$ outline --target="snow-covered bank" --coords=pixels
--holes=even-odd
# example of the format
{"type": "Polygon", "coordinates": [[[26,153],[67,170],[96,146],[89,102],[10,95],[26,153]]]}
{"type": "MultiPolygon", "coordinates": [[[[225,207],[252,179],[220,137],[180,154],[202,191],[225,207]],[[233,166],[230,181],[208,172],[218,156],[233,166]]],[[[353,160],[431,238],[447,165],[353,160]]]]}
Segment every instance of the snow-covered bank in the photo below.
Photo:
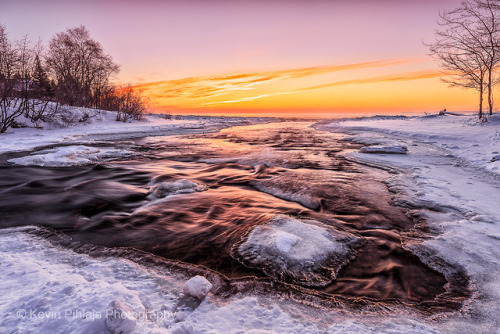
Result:
{"type": "Polygon", "coordinates": [[[64,125],[42,124],[43,128],[28,127],[20,128],[12,128],[0,135],[0,153],[29,150],[39,147],[56,144],[75,144],[90,143],[101,140],[141,137],[148,136],[177,134],[200,133],[218,130],[229,126],[245,124],[252,122],[258,123],[269,121],[269,119],[263,118],[215,117],[179,116],[167,119],[161,115],[146,115],[142,121],[133,120],[127,123],[116,121],[116,112],[73,107],[65,107],[71,115],[72,123],[64,125]],[[92,117],[84,116],[91,113],[92,117]]]}
{"type": "Polygon", "coordinates": [[[0,329],[2,333],[210,333],[376,333],[438,333],[434,329],[413,319],[406,318],[407,314],[380,316],[376,314],[351,314],[338,310],[327,310],[299,304],[287,298],[274,295],[237,295],[228,299],[209,294],[201,303],[189,299],[183,292],[184,285],[190,277],[167,270],[163,267],[143,266],[129,260],[111,257],[93,257],[55,246],[48,240],[23,231],[33,228],[0,229],[0,240],[2,283],[0,287],[0,329]]]}
{"type": "Polygon", "coordinates": [[[420,141],[444,150],[451,155],[474,166],[492,171],[500,174],[500,114],[495,114],[489,118],[488,122],[484,123],[479,122],[476,116],[444,116],[432,115],[420,117],[378,117],[346,120],[320,125],[321,128],[334,130],[338,129],[351,130],[356,134],[364,134],[351,137],[352,140],[365,144],[381,144],[385,145],[400,144],[399,139],[420,141]]]}
{"type": "Polygon", "coordinates": [[[31,155],[8,160],[8,162],[20,165],[28,165],[54,167],[82,165],[94,163],[120,157],[129,156],[133,153],[129,151],[111,148],[98,148],[79,145],[71,145],[52,149],[43,150],[31,155]]]}
{"type": "Polygon", "coordinates": [[[400,172],[387,181],[389,189],[396,194],[393,198],[395,204],[408,208],[410,213],[417,213],[426,219],[427,228],[411,234],[418,241],[408,241],[405,247],[419,256],[424,262],[449,276],[458,273],[445,268],[453,267],[463,271],[470,279],[473,296],[464,307],[462,312],[443,321],[441,329],[446,332],[497,333],[500,326],[500,261],[500,207],[497,202],[500,197],[500,162],[495,158],[500,152],[500,115],[495,115],[486,123],[480,123],[473,117],[433,116],[406,118],[396,117],[370,118],[318,124],[319,129],[344,132],[350,135],[347,139],[367,145],[406,145],[409,151],[407,155],[351,153],[350,158],[366,164],[392,169],[400,172]]]}

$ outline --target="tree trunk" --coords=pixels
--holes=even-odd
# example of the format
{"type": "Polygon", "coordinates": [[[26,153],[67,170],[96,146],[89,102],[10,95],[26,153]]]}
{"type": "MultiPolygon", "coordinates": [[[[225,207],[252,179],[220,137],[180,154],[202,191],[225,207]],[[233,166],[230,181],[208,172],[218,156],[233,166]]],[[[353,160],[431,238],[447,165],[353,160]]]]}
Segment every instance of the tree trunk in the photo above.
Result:
{"type": "Polygon", "coordinates": [[[483,119],[483,88],[481,87],[479,91],[480,98],[479,103],[479,119],[483,119]]]}
{"type": "Polygon", "coordinates": [[[493,104],[492,87],[492,69],[490,66],[488,74],[488,87],[487,85],[488,93],[488,97],[489,111],[489,115],[492,115],[493,108],[493,104]]]}

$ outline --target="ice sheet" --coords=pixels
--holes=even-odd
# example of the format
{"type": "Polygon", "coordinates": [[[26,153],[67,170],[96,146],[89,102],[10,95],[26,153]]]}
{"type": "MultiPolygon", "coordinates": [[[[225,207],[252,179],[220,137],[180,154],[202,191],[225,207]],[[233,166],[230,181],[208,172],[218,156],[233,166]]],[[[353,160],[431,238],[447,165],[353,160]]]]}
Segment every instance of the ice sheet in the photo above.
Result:
{"type": "Polygon", "coordinates": [[[35,154],[28,155],[23,157],[10,159],[8,162],[19,165],[28,166],[62,167],[84,165],[115,159],[120,157],[129,156],[134,153],[127,150],[109,148],[100,148],[81,145],[71,145],[62,147],[40,151],[35,154]]]}
{"type": "Polygon", "coordinates": [[[338,231],[334,228],[312,220],[301,220],[283,215],[277,215],[266,224],[255,227],[234,250],[237,259],[245,265],[263,270],[269,276],[281,279],[289,279],[313,286],[319,286],[327,284],[334,280],[339,269],[355,256],[354,246],[362,240],[351,234],[338,231]]]}

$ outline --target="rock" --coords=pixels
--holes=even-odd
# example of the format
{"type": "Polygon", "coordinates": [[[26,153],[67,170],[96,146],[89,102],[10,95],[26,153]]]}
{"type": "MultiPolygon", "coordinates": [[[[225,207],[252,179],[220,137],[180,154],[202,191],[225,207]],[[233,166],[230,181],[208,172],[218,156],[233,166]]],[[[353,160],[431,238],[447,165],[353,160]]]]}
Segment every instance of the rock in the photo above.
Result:
{"type": "Polygon", "coordinates": [[[171,333],[174,334],[190,334],[194,333],[194,329],[192,324],[190,323],[180,323],[178,324],[172,328],[171,333]]]}

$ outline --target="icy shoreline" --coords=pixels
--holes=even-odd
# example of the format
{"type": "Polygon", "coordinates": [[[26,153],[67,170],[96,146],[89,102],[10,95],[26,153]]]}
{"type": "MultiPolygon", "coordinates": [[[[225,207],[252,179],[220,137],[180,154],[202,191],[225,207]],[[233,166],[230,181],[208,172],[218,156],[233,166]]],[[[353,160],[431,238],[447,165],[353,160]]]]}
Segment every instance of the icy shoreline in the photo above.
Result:
{"type": "MultiPolygon", "coordinates": [[[[115,140],[136,138],[150,136],[178,135],[200,133],[215,132],[227,127],[270,122],[269,118],[216,117],[188,116],[174,116],[168,119],[161,115],[146,115],[142,121],[133,120],[127,123],[116,121],[116,112],[100,110],[96,115],[84,122],[80,122],[62,127],[55,127],[49,124],[42,124],[43,128],[29,127],[11,129],[0,135],[0,154],[4,153],[31,150],[51,145],[78,145],[106,140],[115,140]]],[[[87,108],[68,107],[75,118],[88,112],[87,108]]]]}
{"type": "Polygon", "coordinates": [[[438,328],[444,332],[496,333],[500,325],[500,272],[498,240],[500,240],[500,208],[496,202],[500,195],[500,163],[496,158],[500,149],[500,115],[493,115],[487,123],[479,123],[475,117],[434,116],[405,118],[391,117],[346,120],[318,125],[318,129],[343,132],[351,136],[346,139],[367,145],[404,145],[408,147],[408,154],[369,154],[358,152],[349,154],[349,158],[358,162],[395,171],[395,175],[386,182],[390,191],[394,193],[393,202],[426,218],[427,234],[421,231],[405,244],[405,248],[418,255],[422,261],[449,276],[458,274],[445,268],[455,267],[469,277],[473,297],[464,305],[460,315],[451,316],[440,322],[438,328]]]}
{"type": "MultiPolygon", "coordinates": [[[[191,276],[153,264],[141,265],[126,258],[102,255],[97,257],[59,246],[57,242],[40,236],[48,233],[39,227],[28,227],[0,229],[0,249],[3,257],[0,268],[4,274],[0,300],[0,311],[3,316],[0,322],[0,328],[6,332],[71,333],[238,333],[246,332],[279,333],[438,333],[433,327],[418,320],[406,310],[394,313],[361,312],[339,309],[326,309],[296,302],[288,296],[272,293],[239,293],[228,298],[211,294],[202,300],[193,299],[186,294],[186,284],[191,276]]],[[[189,285],[187,289],[198,289],[189,285]]]]}

